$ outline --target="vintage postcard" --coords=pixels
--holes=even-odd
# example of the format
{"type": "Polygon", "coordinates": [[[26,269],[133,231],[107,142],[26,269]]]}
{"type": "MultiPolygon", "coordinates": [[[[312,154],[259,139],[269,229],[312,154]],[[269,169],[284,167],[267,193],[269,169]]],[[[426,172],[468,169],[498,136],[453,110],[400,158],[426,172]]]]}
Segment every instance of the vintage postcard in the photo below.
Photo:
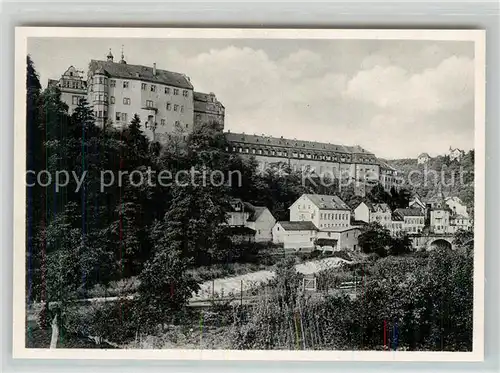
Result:
{"type": "Polygon", "coordinates": [[[16,29],[14,300],[14,357],[29,358],[386,361],[479,361],[483,359],[484,293],[485,34],[479,30],[378,30],[188,29],[23,27],[16,29]]]}

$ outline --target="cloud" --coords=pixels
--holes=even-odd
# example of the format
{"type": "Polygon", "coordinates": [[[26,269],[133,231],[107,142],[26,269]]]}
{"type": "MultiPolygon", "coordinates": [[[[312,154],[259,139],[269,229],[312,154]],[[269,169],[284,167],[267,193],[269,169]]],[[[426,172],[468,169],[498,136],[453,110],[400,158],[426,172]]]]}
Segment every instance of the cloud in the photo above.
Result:
{"type": "Polygon", "coordinates": [[[376,66],[370,69],[359,71],[347,84],[344,96],[351,99],[372,103],[383,109],[392,108],[398,108],[403,111],[414,113],[423,112],[433,112],[441,110],[457,110],[472,100],[474,90],[473,61],[466,57],[452,56],[441,62],[437,67],[427,69],[419,73],[411,74],[405,69],[399,66],[376,66]]]}

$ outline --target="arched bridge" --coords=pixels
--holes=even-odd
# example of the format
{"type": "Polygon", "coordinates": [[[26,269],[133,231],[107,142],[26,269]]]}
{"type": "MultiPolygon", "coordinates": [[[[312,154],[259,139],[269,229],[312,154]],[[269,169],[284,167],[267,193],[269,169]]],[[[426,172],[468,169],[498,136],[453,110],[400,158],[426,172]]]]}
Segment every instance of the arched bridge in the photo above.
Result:
{"type": "Polygon", "coordinates": [[[454,238],[452,234],[422,234],[418,235],[411,236],[413,247],[419,249],[431,250],[437,248],[445,248],[454,249],[456,248],[453,242],[454,238]]]}

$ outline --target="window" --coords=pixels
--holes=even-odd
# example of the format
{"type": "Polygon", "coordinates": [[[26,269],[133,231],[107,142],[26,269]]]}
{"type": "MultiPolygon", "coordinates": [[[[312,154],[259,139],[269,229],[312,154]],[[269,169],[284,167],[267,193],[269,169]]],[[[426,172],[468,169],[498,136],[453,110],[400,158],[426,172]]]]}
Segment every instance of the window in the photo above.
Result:
{"type": "Polygon", "coordinates": [[[123,81],[123,88],[129,88],[129,82],[127,81],[123,81]]]}
{"type": "Polygon", "coordinates": [[[111,87],[115,87],[116,85],[116,80],[112,80],[114,79],[110,80],[110,85],[111,87]]]}
{"type": "Polygon", "coordinates": [[[98,118],[102,118],[102,111],[98,111],[98,118]]]}
{"type": "Polygon", "coordinates": [[[161,119],[161,125],[164,126],[165,124],[165,119],[161,119]]]}
{"type": "Polygon", "coordinates": [[[151,85],[151,92],[156,92],[156,85],[151,85]]]}
{"type": "Polygon", "coordinates": [[[121,116],[123,122],[127,122],[127,113],[122,113],[121,116]]]}
{"type": "Polygon", "coordinates": [[[184,107],[185,106],[181,105],[180,110],[181,113],[185,112],[184,111],[184,107]]]}
{"type": "Polygon", "coordinates": [[[179,105],[175,104],[174,105],[174,111],[178,111],[178,109],[179,105]]]}
{"type": "Polygon", "coordinates": [[[105,76],[104,80],[104,84],[107,84],[108,82],[108,80],[105,76]]]}
{"type": "Polygon", "coordinates": [[[183,90],[183,95],[184,97],[188,97],[188,91],[187,90],[183,90]]]}
{"type": "Polygon", "coordinates": [[[116,121],[121,121],[121,113],[120,112],[116,112],[116,119],[115,117],[116,121]]]}
{"type": "Polygon", "coordinates": [[[110,97],[110,102],[111,104],[115,104],[115,97],[113,96],[110,97]]]}
{"type": "Polygon", "coordinates": [[[142,83],[141,86],[141,90],[146,90],[147,86],[147,84],[146,83],[142,83]]]}
{"type": "Polygon", "coordinates": [[[104,118],[107,118],[107,112],[105,109],[103,113],[104,118]]]}
{"type": "Polygon", "coordinates": [[[178,126],[180,125],[180,121],[176,120],[178,121],[175,121],[175,125],[178,126]]]}
{"type": "Polygon", "coordinates": [[[130,105],[131,101],[130,98],[125,98],[127,97],[123,98],[123,104],[126,105],[130,105]]]}
{"type": "Polygon", "coordinates": [[[170,94],[170,88],[169,87],[165,87],[164,90],[165,94],[170,94]]]}
{"type": "Polygon", "coordinates": [[[72,104],[74,105],[78,105],[80,101],[81,98],[78,96],[72,96],[72,104]]]}
{"type": "Polygon", "coordinates": [[[179,89],[174,88],[173,90],[173,94],[176,95],[180,94],[179,93],[179,89]]]}
{"type": "Polygon", "coordinates": [[[90,84],[90,92],[93,92],[93,84],[90,84]]]}
{"type": "Polygon", "coordinates": [[[151,100],[146,100],[146,107],[150,108],[153,107],[153,101],[151,100]]]}
{"type": "Polygon", "coordinates": [[[189,127],[189,124],[187,122],[186,124],[186,129],[190,128],[189,127]]]}
{"type": "Polygon", "coordinates": [[[103,84],[104,80],[103,77],[98,77],[98,82],[99,84],[103,84]]]}
{"type": "Polygon", "coordinates": [[[171,109],[171,103],[167,103],[166,106],[166,108],[169,112],[171,109]]]}

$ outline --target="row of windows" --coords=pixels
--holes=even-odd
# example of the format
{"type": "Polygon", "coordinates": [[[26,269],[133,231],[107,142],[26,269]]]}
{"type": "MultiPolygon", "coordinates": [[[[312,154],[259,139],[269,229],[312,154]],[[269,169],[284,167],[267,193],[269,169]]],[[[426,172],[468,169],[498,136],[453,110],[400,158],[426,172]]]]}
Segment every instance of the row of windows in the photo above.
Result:
{"type": "MultiPolygon", "coordinates": [[[[232,147],[232,151],[241,153],[262,155],[283,156],[287,156],[288,152],[284,150],[280,150],[276,151],[276,150],[263,149],[236,147],[232,147]]],[[[340,161],[344,163],[347,159],[345,157],[341,157],[324,155],[317,155],[308,153],[304,153],[292,152],[292,157],[297,158],[301,158],[317,160],[340,161]]],[[[226,151],[229,151],[229,148],[226,148],[226,151]]]]}
{"type": "MultiPolygon", "coordinates": [[[[262,155],[283,156],[287,156],[288,152],[285,150],[275,150],[263,149],[236,147],[232,147],[232,151],[241,153],[262,155]]],[[[349,159],[344,157],[339,156],[321,155],[314,154],[308,153],[304,153],[292,152],[292,157],[296,158],[316,160],[336,161],[345,162],[349,159]]],[[[225,149],[229,152],[229,147],[225,149]]]]}
{"type": "Polygon", "coordinates": [[[320,227],[326,228],[343,227],[348,227],[348,224],[343,223],[341,224],[320,224],[320,227]]]}
{"type": "Polygon", "coordinates": [[[80,102],[84,97],[82,96],[72,96],[72,104],[74,105],[78,105],[80,102]]]}
{"type": "Polygon", "coordinates": [[[68,88],[79,89],[83,89],[83,84],[81,81],[71,80],[62,80],[61,85],[62,88],[68,88]]]}
{"type": "Polygon", "coordinates": [[[345,213],[321,213],[320,215],[320,219],[329,220],[345,220],[349,219],[349,214],[345,213]]]}
{"type": "MultiPolygon", "coordinates": [[[[157,86],[153,84],[151,84],[150,87],[150,91],[152,92],[156,92],[157,90],[157,86]]],[[[177,88],[173,88],[172,91],[173,95],[179,95],[180,90],[177,88]]],[[[170,94],[171,92],[171,88],[169,87],[164,87],[164,93],[166,94],[170,94]]],[[[188,90],[184,90],[183,89],[182,94],[184,97],[188,97],[189,96],[189,92],[188,90]]],[[[145,83],[142,83],[141,85],[141,89],[143,90],[147,90],[147,86],[149,86],[145,83]]]]}
{"type": "MultiPolygon", "coordinates": [[[[163,126],[167,125],[166,124],[166,119],[161,119],[160,121],[160,125],[163,126]]],[[[180,126],[181,124],[179,120],[175,121],[175,126],[180,126]]],[[[187,129],[189,129],[189,125],[187,122],[185,125],[186,130],[187,129]]]]}
{"type": "Polygon", "coordinates": [[[107,111],[105,110],[103,111],[99,110],[101,111],[96,111],[94,112],[94,116],[97,118],[102,118],[106,119],[107,117],[107,111]]]}
{"type": "Polygon", "coordinates": [[[405,221],[406,224],[424,224],[424,218],[406,218],[405,221]]]}

